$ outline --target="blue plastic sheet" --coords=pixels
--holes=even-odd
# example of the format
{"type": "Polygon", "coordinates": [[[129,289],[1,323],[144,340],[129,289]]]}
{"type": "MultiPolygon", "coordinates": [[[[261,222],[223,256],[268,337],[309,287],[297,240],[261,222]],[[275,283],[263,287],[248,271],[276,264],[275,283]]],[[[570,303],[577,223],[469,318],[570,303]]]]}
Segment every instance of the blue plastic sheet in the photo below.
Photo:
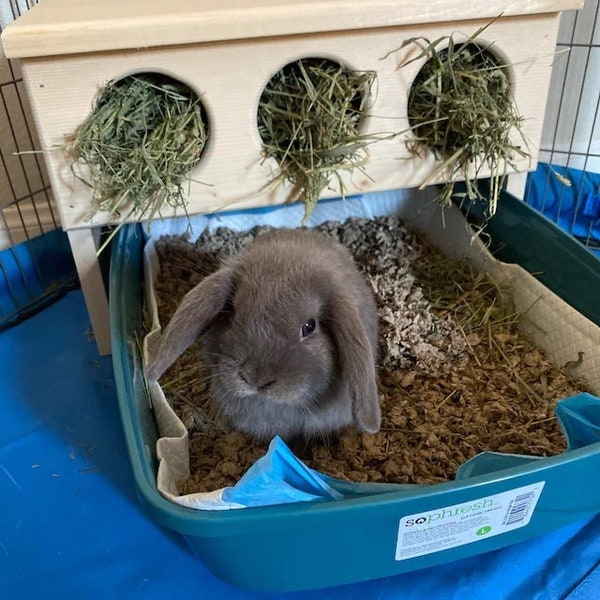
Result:
{"type": "Polygon", "coordinates": [[[223,501],[248,506],[259,506],[289,502],[323,500],[337,500],[342,498],[342,494],[329,485],[319,473],[310,469],[294,455],[281,438],[277,437],[272,440],[265,456],[255,462],[234,487],[225,489],[222,496],[223,501]]]}

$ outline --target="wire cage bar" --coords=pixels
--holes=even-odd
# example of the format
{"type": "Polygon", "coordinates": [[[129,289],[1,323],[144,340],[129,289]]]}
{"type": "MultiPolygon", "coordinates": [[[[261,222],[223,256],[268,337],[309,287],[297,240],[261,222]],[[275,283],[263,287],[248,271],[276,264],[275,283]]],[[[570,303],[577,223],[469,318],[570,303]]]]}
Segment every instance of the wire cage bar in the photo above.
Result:
{"type": "Polygon", "coordinates": [[[587,0],[582,10],[562,13],[547,112],[545,117],[540,155],[541,163],[536,171],[529,176],[525,194],[525,201],[551,219],[585,245],[592,252],[600,257],[600,10],[600,0],[587,0]]]}
{"type": "MultiPolygon", "coordinates": [[[[8,60],[0,50],[0,330],[28,316],[78,284],[67,238],[60,228],[60,222],[52,194],[42,155],[37,152],[40,148],[23,81],[18,62],[8,60]]],[[[38,0],[0,0],[0,31],[36,3],[38,0]]]]}

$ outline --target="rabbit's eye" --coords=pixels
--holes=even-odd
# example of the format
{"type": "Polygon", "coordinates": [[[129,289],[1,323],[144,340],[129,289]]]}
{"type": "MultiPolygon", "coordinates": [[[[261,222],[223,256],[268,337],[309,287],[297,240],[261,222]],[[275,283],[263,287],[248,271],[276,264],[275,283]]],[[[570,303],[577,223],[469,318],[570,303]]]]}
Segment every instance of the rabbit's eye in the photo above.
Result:
{"type": "Polygon", "coordinates": [[[310,319],[304,323],[301,328],[301,332],[302,338],[306,338],[307,337],[315,331],[316,327],[316,320],[314,319],[310,319]]]}

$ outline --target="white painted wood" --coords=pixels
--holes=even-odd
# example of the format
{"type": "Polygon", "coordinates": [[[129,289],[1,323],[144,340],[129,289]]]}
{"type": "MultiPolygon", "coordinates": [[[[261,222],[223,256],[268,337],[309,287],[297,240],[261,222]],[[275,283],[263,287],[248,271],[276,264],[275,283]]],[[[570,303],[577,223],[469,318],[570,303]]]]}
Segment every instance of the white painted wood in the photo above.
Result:
{"type": "Polygon", "coordinates": [[[526,184],[527,178],[527,173],[516,173],[508,177],[506,188],[507,192],[513,196],[519,199],[523,200],[525,193],[526,184]]]}
{"type": "MultiPolygon", "coordinates": [[[[357,70],[377,70],[378,83],[369,118],[364,122],[363,133],[376,135],[407,130],[407,99],[410,85],[425,59],[399,69],[399,62],[416,53],[414,46],[382,60],[385,55],[413,36],[423,36],[433,39],[456,32],[455,39],[472,34],[487,21],[367,30],[171,47],[167,48],[29,59],[22,62],[44,149],[64,144],[65,135],[73,132],[89,112],[98,89],[109,80],[144,71],[158,71],[176,77],[191,86],[202,98],[210,119],[211,138],[199,165],[192,171],[188,199],[188,211],[193,214],[283,203],[289,199],[291,186],[267,186],[278,166],[272,160],[262,161],[262,144],[255,124],[259,97],[270,77],[285,64],[301,57],[316,55],[337,60],[357,70]]],[[[517,161],[519,170],[535,168],[558,25],[558,14],[503,18],[491,25],[480,38],[481,43],[493,43],[492,47],[510,67],[517,107],[524,119],[523,128],[532,158],[517,161]]],[[[370,161],[365,174],[343,175],[347,194],[418,186],[427,180],[433,183],[444,181],[447,173],[429,180],[437,165],[431,156],[423,158],[411,156],[406,147],[408,133],[391,140],[380,141],[370,146],[370,161]]],[[[46,156],[53,188],[59,204],[63,226],[68,229],[100,225],[111,221],[108,215],[98,214],[90,221],[91,190],[73,176],[70,159],[61,150],[49,150],[46,156]]],[[[323,197],[340,196],[340,190],[335,186],[323,193],[323,197]]],[[[162,216],[169,217],[175,214],[169,207],[162,216]]]]}
{"type": "Polygon", "coordinates": [[[198,43],[202,42],[374,28],[380,27],[494,18],[502,14],[508,16],[549,13],[582,8],[583,0],[452,0],[321,0],[206,0],[199,2],[183,0],[44,0],[5,30],[2,39],[5,53],[9,58],[26,57],[198,43]]]}
{"type": "Polygon", "coordinates": [[[91,228],[72,230],[67,232],[90,319],[98,350],[101,355],[107,355],[111,353],[109,309],[107,294],[96,254],[98,246],[97,238],[99,231],[91,228]]]}

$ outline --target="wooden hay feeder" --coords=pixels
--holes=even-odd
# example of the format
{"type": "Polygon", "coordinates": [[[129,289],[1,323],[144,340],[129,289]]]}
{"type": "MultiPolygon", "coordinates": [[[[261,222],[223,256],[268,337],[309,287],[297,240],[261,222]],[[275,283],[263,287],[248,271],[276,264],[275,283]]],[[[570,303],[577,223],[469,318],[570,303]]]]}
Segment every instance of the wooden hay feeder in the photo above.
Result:
{"type": "MultiPolygon", "coordinates": [[[[329,0],[312,1],[274,0],[223,3],[207,0],[197,5],[184,1],[132,0],[121,2],[43,0],[3,32],[2,41],[7,58],[20,58],[63,227],[68,232],[100,352],[110,352],[107,299],[96,255],[98,229],[104,225],[140,219],[139,213],[92,211],[92,189],[73,173],[71,157],[59,149],[89,114],[100,91],[107,83],[145,72],[165,75],[189,87],[199,98],[208,121],[208,140],[198,161],[194,163],[184,187],[185,205],[160,210],[162,217],[281,204],[290,200],[295,188],[286,182],[271,185],[279,167],[274,158],[266,158],[257,124],[258,103],[267,84],[284,66],[304,58],[324,58],[356,71],[376,73],[376,83],[370,91],[369,108],[360,125],[360,134],[378,139],[368,147],[368,159],[359,171],[341,171],[322,192],[321,198],[445,182],[449,176],[432,153],[411,154],[407,145],[413,135],[408,129],[407,104],[411,86],[427,58],[418,57],[420,50],[415,44],[402,45],[412,38],[466,40],[480,28],[489,25],[476,40],[506,67],[529,156],[514,156],[512,171],[535,169],[561,10],[581,8],[582,0],[537,0],[533,2],[444,2],[329,0]]],[[[490,175],[483,169],[477,177],[490,175]]]]}

